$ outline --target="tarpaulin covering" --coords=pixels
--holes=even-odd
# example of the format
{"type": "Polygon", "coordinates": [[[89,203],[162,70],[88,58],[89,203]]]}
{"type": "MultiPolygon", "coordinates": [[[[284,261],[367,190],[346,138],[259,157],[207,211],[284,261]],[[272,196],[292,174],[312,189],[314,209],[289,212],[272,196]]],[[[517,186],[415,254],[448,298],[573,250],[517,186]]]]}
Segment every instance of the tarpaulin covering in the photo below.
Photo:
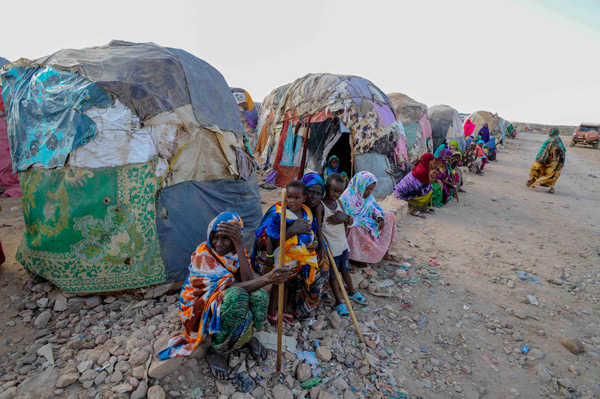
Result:
{"type": "Polygon", "coordinates": [[[160,191],[157,206],[158,211],[156,221],[162,254],[167,273],[167,279],[173,281],[184,280],[187,274],[191,255],[198,245],[206,239],[207,226],[213,218],[221,212],[230,211],[238,213],[244,222],[244,239],[247,248],[251,248],[254,238],[254,232],[259,225],[262,217],[261,200],[255,174],[248,180],[229,181],[225,179],[199,182],[195,181],[189,181],[171,186],[160,191]]]}
{"type": "Polygon", "coordinates": [[[74,73],[56,70],[50,67],[14,67],[2,74],[3,84],[2,93],[6,107],[10,145],[14,171],[21,171],[38,162],[46,168],[64,166],[68,155],[75,148],[88,142],[93,139],[97,131],[96,124],[84,112],[92,106],[105,107],[112,104],[112,100],[106,91],[94,83],[74,73]]]}
{"type": "Polygon", "coordinates": [[[432,133],[426,105],[417,101],[406,95],[401,93],[390,93],[388,96],[393,104],[396,113],[404,126],[407,144],[407,151],[412,162],[416,161],[427,149],[426,140],[430,138],[432,133]],[[411,124],[410,133],[407,129],[407,124],[411,124]],[[409,134],[413,136],[409,140],[409,134]]]}
{"type": "Polygon", "coordinates": [[[152,162],[115,168],[93,169],[31,169],[20,173],[22,189],[23,211],[26,231],[16,257],[26,268],[50,281],[63,291],[81,293],[114,291],[139,287],[166,281],[164,266],[161,258],[156,229],[155,198],[158,182],[154,172],[154,166],[152,162]]]}
{"type": "Polygon", "coordinates": [[[459,144],[461,151],[465,151],[465,141],[462,122],[459,113],[452,107],[445,105],[436,105],[428,108],[428,112],[432,130],[433,151],[447,140],[448,144],[451,140],[456,140],[459,144]]]}
{"type": "Polygon", "coordinates": [[[13,173],[7,130],[6,120],[4,114],[4,105],[1,95],[0,98],[0,188],[5,189],[0,195],[0,197],[17,197],[21,195],[21,190],[17,173],[13,173]]]}
{"type": "Polygon", "coordinates": [[[490,136],[495,136],[500,143],[503,139],[502,135],[502,131],[500,128],[500,124],[501,118],[496,114],[486,111],[478,111],[468,115],[468,119],[476,125],[473,132],[474,135],[477,135],[478,131],[482,128],[485,123],[487,123],[489,128],[490,136]]]}
{"type": "Polygon", "coordinates": [[[2,57],[0,57],[0,68],[6,64],[10,61],[2,57]]]}
{"type": "Polygon", "coordinates": [[[202,60],[183,50],[163,47],[152,43],[133,43],[122,41],[112,41],[108,45],[77,50],[73,49],[60,50],[52,55],[38,59],[34,63],[52,66],[56,68],[75,72],[98,84],[117,97],[123,103],[135,112],[141,119],[145,120],[162,112],[171,110],[192,103],[197,122],[202,126],[217,126],[221,129],[233,131],[241,137],[244,133],[237,111],[236,103],[223,76],[214,68],[202,60]]]}

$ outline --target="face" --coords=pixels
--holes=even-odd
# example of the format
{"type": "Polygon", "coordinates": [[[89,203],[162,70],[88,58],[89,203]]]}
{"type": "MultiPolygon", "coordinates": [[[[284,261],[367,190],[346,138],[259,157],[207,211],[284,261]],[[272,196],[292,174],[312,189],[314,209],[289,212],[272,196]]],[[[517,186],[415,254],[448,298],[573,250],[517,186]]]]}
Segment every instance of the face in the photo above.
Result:
{"type": "Polygon", "coordinates": [[[444,157],[443,156],[444,162],[449,163],[451,162],[452,158],[451,156],[445,156],[444,157]]]}
{"type": "Polygon", "coordinates": [[[337,159],[333,159],[330,163],[332,169],[336,169],[338,166],[338,161],[337,159]]]}
{"type": "Polygon", "coordinates": [[[306,205],[311,208],[313,208],[317,206],[322,199],[324,194],[322,186],[318,184],[316,184],[307,188],[306,193],[307,191],[306,200],[306,205]]]}
{"type": "Polygon", "coordinates": [[[375,188],[376,184],[377,183],[374,183],[366,187],[363,197],[364,198],[366,199],[367,198],[371,195],[375,188]]]}
{"type": "Polygon", "coordinates": [[[337,181],[333,181],[328,185],[327,190],[327,197],[333,201],[337,201],[340,198],[343,193],[345,189],[345,184],[341,182],[337,181]]]}
{"type": "Polygon", "coordinates": [[[217,254],[223,256],[233,251],[234,247],[233,243],[229,236],[224,233],[218,232],[213,232],[210,238],[211,246],[216,250],[217,254]]]}
{"type": "Polygon", "coordinates": [[[293,212],[297,212],[301,210],[302,206],[306,200],[306,196],[301,188],[295,187],[290,187],[287,191],[287,201],[289,210],[293,212]]]}

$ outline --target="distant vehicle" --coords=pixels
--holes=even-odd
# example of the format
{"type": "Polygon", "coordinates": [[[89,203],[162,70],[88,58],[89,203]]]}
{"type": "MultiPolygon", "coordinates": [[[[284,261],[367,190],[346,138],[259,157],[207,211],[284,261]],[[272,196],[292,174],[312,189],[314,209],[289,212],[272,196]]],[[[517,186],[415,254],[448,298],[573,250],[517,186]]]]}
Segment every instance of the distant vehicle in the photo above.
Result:
{"type": "Polygon", "coordinates": [[[591,145],[594,149],[598,148],[600,139],[600,124],[583,123],[577,128],[573,134],[572,139],[570,144],[571,148],[577,144],[591,145]]]}

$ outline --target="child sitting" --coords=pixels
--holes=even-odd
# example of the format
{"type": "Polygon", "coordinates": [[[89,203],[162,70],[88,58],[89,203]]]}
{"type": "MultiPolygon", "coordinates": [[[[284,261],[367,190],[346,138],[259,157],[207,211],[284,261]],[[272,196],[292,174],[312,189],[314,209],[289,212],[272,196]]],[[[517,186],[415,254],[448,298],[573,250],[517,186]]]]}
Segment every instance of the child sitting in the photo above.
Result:
{"type": "MultiPolygon", "coordinates": [[[[309,286],[314,282],[318,266],[317,256],[314,250],[319,246],[316,239],[317,223],[310,210],[304,203],[306,199],[306,187],[304,183],[298,180],[293,180],[286,186],[287,192],[286,233],[284,265],[290,268],[289,280],[299,276],[301,280],[300,284],[309,286]]],[[[271,270],[279,261],[279,249],[281,214],[281,202],[275,204],[272,212],[267,212],[257,232],[262,231],[266,232],[266,264],[265,271],[271,270]]],[[[271,289],[268,311],[268,318],[272,323],[277,321],[276,314],[278,299],[278,287],[274,285],[271,289]]],[[[287,311],[284,315],[284,321],[293,324],[293,315],[287,311]]],[[[287,303],[289,279],[285,286],[284,303],[287,303]]],[[[310,290],[300,289],[299,292],[307,292],[310,290]]],[[[295,302],[296,296],[294,295],[291,302],[295,302]]],[[[304,315],[305,318],[312,315],[304,315]]]]}
{"type": "MultiPolygon", "coordinates": [[[[328,176],[326,184],[326,195],[323,201],[323,222],[321,229],[323,235],[334,259],[336,266],[341,274],[348,288],[348,294],[351,299],[363,305],[367,304],[366,300],[359,292],[355,290],[349,270],[349,246],[346,237],[345,227],[353,223],[353,218],[346,214],[339,199],[345,189],[344,179],[342,175],[334,173],[328,176]]],[[[336,302],[335,309],[340,316],[347,316],[349,312],[340,295],[340,289],[334,273],[330,272],[330,286],[336,302]]]]}

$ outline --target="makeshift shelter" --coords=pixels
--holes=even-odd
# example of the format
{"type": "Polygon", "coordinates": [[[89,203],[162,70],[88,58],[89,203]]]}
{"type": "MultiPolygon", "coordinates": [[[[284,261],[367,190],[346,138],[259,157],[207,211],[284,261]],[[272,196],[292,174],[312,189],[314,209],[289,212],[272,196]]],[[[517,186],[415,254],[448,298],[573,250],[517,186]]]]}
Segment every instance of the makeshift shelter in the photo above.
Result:
{"type": "Polygon", "coordinates": [[[237,103],[241,121],[245,131],[249,139],[253,139],[258,121],[258,112],[250,94],[246,90],[239,88],[231,88],[232,93],[237,103]]]}
{"type": "MultiPolygon", "coordinates": [[[[21,196],[21,190],[17,173],[13,173],[12,166],[5,114],[4,104],[2,99],[0,96],[0,197],[17,197],[21,196]]],[[[0,58],[0,68],[10,61],[1,57],[0,58]]]]}
{"type": "Polygon", "coordinates": [[[254,151],[258,154],[262,153],[266,147],[269,138],[273,133],[275,112],[276,114],[279,104],[283,96],[291,85],[291,83],[275,89],[264,99],[260,106],[258,122],[256,130],[259,134],[255,134],[253,145],[254,151]]]}
{"type": "Polygon", "coordinates": [[[261,130],[259,143],[266,133],[269,137],[264,149],[257,145],[265,159],[265,166],[272,169],[267,181],[281,186],[309,171],[321,172],[329,156],[336,155],[340,158],[340,170],[350,174],[354,171],[370,171],[377,176],[378,182],[375,194],[384,197],[392,192],[394,183],[406,169],[404,164],[408,159],[402,124],[395,114],[392,103],[384,93],[369,81],[359,77],[328,74],[309,74],[297,80],[288,87],[276,89],[263,103],[259,123],[261,130]]]}
{"type": "Polygon", "coordinates": [[[51,281],[63,291],[79,293],[117,291],[171,281],[181,281],[186,277],[190,256],[198,244],[206,239],[207,226],[215,215],[226,210],[237,212],[243,218],[249,245],[261,217],[260,197],[250,157],[242,148],[244,133],[235,101],[223,76],[206,62],[182,50],[162,47],[152,43],[139,44],[115,41],[107,45],[79,50],[63,50],[35,61],[23,60],[10,64],[2,76],[13,167],[19,173],[23,195],[23,209],[26,231],[16,257],[28,270],[51,281]]]}
{"type": "Polygon", "coordinates": [[[427,106],[402,93],[391,93],[387,95],[394,105],[394,109],[403,126],[406,139],[408,155],[412,163],[424,153],[432,150],[431,145],[432,132],[427,110],[427,106]]]}
{"type": "Polygon", "coordinates": [[[456,139],[463,152],[465,149],[465,140],[463,128],[459,114],[454,108],[446,105],[436,105],[428,108],[428,113],[432,129],[433,147],[434,150],[445,142],[449,142],[456,139]]]}
{"type": "MultiPolygon", "coordinates": [[[[503,142],[503,134],[501,128],[501,118],[496,114],[486,111],[478,111],[470,114],[467,118],[471,120],[471,122],[475,124],[474,135],[477,135],[478,131],[482,128],[485,123],[487,123],[490,132],[490,136],[495,136],[500,144],[503,142]]],[[[504,133],[506,128],[504,127],[504,133]]]]}

